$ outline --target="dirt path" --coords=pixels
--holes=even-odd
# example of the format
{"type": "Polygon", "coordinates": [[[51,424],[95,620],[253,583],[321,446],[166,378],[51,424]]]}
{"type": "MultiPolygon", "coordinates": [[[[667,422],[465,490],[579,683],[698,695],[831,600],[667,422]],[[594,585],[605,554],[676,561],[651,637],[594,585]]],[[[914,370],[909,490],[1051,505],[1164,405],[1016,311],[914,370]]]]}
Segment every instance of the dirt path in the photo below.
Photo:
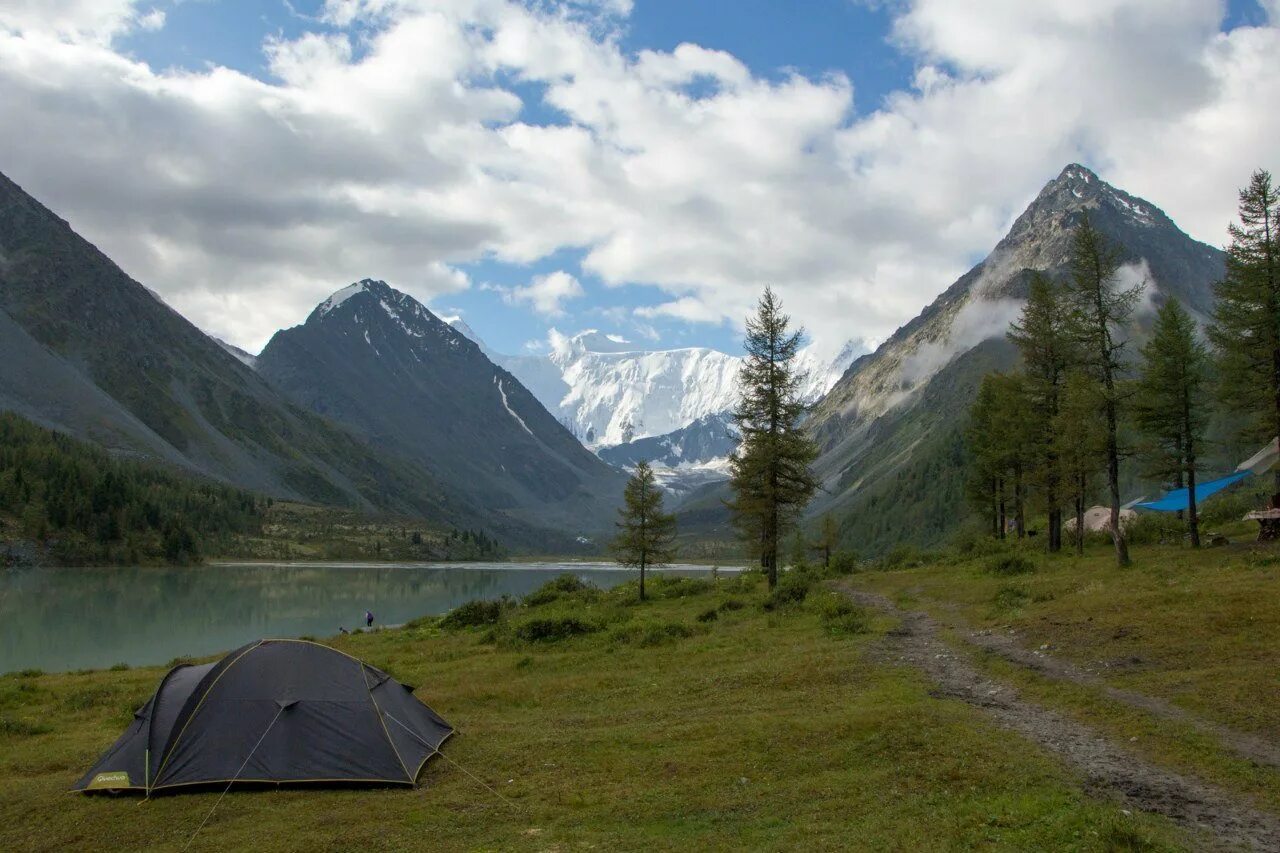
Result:
{"type": "Polygon", "coordinates": [[[1280,747],[1259,737],[1232,729],[1205,719],[1164,699],[1108,685],[1103,678],[1074,664],[1055,657],[1043,650],[1030,650],[1019,644],[1016,634],[984,630],[960,629],[959,633],[971,644],[1013,663],[1032,670],[1044,676],[1096,688],[1110,699],[1137,708],[1160,718],[1186,724],[1217,739],[1224,748],[1250,761],[1280,769],[1280,747]]]}
{"type": "Polygon", "coordinates": [[[883,596],[842,587],[842,591],[862,605],[886,611],[902,619],[902,625],[890,633],[878,653],[888,662],[907,663],[920,669],[937,684],[934,696],[957,699],[982,709],[1003,726],[1056,753],[1085,777],[1089,791],[1117,795],[1137,809],[1162,814],[1187,827],[1209,831],[1224,849],[1280,850],[1280,817],[1242,805],[1237,798],[1224,791],[1148,763],[1087,726],[1019,698],[1016,688],[989,678],[939,637],[939,625],[926,613],[900,610],[883,596]]]}

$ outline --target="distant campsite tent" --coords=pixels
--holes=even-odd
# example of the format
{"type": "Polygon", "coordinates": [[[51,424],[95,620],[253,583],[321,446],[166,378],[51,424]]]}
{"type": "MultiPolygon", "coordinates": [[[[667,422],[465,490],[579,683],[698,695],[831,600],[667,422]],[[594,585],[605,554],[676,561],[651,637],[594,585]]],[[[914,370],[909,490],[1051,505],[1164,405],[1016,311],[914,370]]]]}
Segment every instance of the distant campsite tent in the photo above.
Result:
{"type": "MultiPolygon", "coordinates": [[[[1110,508],[1105,506],[1094,506],[1087,509],[1084,513],[1084,528],[1086,532],[1110,531],[1110,508]]],[[[1120,519],[1121,527],[1125,528],[1135,520],[1137,515],[1132,509],[1122,508],[1120,512],[1120,519]]],[[[1076,521],[1075,517],[1070,517],[1063,523],[1063,528],[1068,532],[1075,532],[1076,521]]]]}
{"type": "Polygon", "coordinates": [[[74,790],[153,792],[219,783],[415,785],[421,769],[454,729],[391,676],[335,649],[304,640],[262,640],[244,646],[215,663],[172,668],[120,738],[76,784],[74,790]]]}

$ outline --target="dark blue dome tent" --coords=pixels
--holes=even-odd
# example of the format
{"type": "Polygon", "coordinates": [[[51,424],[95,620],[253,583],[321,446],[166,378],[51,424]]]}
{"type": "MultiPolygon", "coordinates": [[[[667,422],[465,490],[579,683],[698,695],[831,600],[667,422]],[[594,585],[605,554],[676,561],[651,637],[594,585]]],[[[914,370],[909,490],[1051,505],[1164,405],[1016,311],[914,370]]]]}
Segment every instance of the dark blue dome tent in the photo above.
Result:
{"type": "Polygon", "coordinates": [[[251,642],[215,663],[177,666],[164,677],[152,698],[136,713],[133,723],[73,788],[82,791],[129,791],[146,794],[205,785],[240,783],[280,784],[416,785],[421,769],[455,730],[405,686],[379,670],[344,653],[308,640],[272,640],[251,642]]]}

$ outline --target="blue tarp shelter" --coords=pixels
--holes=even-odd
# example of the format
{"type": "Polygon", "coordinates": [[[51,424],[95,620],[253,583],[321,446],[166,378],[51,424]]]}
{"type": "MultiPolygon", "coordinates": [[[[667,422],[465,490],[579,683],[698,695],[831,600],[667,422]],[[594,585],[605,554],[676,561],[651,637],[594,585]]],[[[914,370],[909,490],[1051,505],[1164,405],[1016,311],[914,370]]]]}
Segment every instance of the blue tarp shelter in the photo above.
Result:
{"type": "MultiPolygon", "coordinates": [[[[1168,492],[1158,500],[1133,504],[1137,508],[1166,512],[1175,512],[1189,509],[1189,491],[1186,487],[1168,492]]],[[[1216,493],[1253,474],[1252,470],[1239,470],[1225,477],[1202,483],[1196,485],[1197,504],[1216,493]]]]}

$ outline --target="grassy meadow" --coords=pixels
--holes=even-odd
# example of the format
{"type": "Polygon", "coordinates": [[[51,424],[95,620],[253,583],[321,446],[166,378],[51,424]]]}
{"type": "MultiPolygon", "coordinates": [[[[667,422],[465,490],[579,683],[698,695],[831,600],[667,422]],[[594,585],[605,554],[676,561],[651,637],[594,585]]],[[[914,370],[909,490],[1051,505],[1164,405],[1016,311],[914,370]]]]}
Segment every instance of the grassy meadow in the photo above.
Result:
{"type": "MultiPolygon", "coordinates": [[[[452,616],[328,641],[405,681],[460,731],[423,772],[420,789],[235,791],[224,798],[191,850],[366,850],[959,849],[1194,850],[1204,841],[1168,821],[1086,793],[1081,780],[1049,753],[994,726],[977,707],[933,695],[924,675],[874,653],[897,624],[895,617],[854,607],[825,584],[783,584],[793,594],[770,597],[758,574],[715,580],[655,579],[650,602],[636,603],[634,584],[606,592],[555,582],[520,603],[462,608],[452,616]]],[[[1194,553],[1168,545],[1136,548],[1137,565],[1119,572],[1099,547],[1084,558],[1030,556],[1022,574],[996,575],[993,554],[945,555],[886,571],[869,567],[839,582],[886,594],[905,607],[928,610],[957,632],[972,628],[1014,629],[1021,642],[1092,668],[1094,661],[1128,662],[1101,668],[1106,683],[1149,693],[1232,727],[1260,734],[1279,730],[1275,650],[1280,647],[1280,553],[1239,546],[1194,553]]],[[[180,850],[214,804],[218,794],[113,799],[67,794],[66,789],[114,739],[155,687],[163,667],[60,674],[20,673],[0,677],[0,849],[180,850]]],[[[1160,763],[1222,785],[1264,808],[1280,811],[1277,773],[1230,755],[1196,728],[1171,724],[1108,699],[1096,686],[1062,685],[994,658],[982,663],[1031,698],[1080,717],[1160,763]]]]}

